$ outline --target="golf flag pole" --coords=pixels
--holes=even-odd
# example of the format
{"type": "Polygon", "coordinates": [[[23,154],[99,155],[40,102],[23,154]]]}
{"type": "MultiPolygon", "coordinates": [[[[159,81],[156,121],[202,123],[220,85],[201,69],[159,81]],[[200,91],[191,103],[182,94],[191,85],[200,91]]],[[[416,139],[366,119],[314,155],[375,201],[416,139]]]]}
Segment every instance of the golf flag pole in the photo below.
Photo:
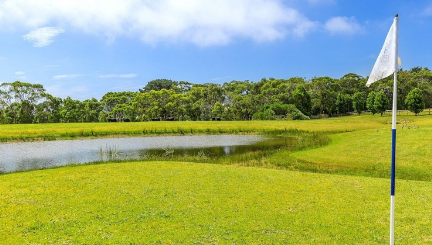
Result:
{"type": "Polygon", "coordinates": [[[398,37],[399,19],[397,14],[388,33],[383,46],[366,84],[369,87],[371,83],[377,81],[393,74],[394,74],[393,99],[392,112],[392,143],[391,166],[391,190],[390,225],[390,245],[394,245],[394,229],[395,195],[395,174],[396,152],[396,125],[397,103],[397,86],[398,56],[398,37]]]}
{"type": "Polygon", "coordinates": [[[396,125],[397,103],[397,82],[398,60],[398,35],[399,19],[397,14],[394,21],[395,29],[395,34],[394,32],[395,38],[395,54],[394,70],[395,68],[394,77],[393,95],[392,116],[392,149],[391,172],[391,198],[390,219],[390,245],[394,245],[394,228],[395,206],[395,185],[396,151],[396,125]]]}

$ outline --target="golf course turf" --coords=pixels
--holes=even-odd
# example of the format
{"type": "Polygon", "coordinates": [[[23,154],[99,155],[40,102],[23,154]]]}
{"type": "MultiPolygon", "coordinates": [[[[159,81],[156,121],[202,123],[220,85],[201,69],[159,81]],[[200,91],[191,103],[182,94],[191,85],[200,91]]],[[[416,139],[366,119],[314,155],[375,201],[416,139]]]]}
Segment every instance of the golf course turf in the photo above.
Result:
{"type": "MultiPolygon", "coordinates": [[[[58,168],[0,175],[0,224],[1,244],[380,244],[388,242],[389,211],[390,127],[389,116],[365,115],[306,121],[236,122],[177,122],[173,125],[137,124],[116,124],[124,130],[105,129],[103,124],[86,124],[34,125],[28,125],[24,134],[18,125],[1,125],[0,137],[13,139],[8,132],[15,132],[14,140],[29,140],[57,135],[67,138],[81,126],[84,133],[88,128],[98,132],[126,135],[145,130],[150,134],[180,134],[179,129],[190,132],[191,127],[198,133],[268,133],[273,130],[282,133],[286,130],[302,130],[306,132],[324,134],[330,139],[325,145],[286,150],[282,149],[259,155],[259,164],[248,164],[250,157],[238,157],[231,161],[221,158],[221,164],[177,161],[168,159],[164,161],[139,161],[67,166],[58,168]]],[[[397,119],[409,121],[398,124],[396,202],[395,234],[397,244],[432,244],[431,208],[432,190],[430,159],[432,152],[428,138],[432,129],[432,116],[402,116],[397,119]],[[402,129],[403,123],[411,127],[402,129]]],[[[93,137],[77,133],[76,137],[93,137]]]]}

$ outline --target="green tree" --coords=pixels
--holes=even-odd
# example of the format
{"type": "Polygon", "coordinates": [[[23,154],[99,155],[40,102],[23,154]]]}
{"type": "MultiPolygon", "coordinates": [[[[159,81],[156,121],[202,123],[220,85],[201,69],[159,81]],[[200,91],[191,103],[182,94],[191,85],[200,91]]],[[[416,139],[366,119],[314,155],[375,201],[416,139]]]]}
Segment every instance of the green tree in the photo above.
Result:
{"type": "Polygon", "coordinates": [[[60,114],[62,119],[62,122],[68,122],[66,123],[75,122],[83,122],[84,120],[83,105],[81,101],[72,99],[68,96],[67,98],[63,100],[63,105],[60,110],[60,114]]]}
{"type": "Polygon", "coordinates": [[[99,117],[100,113],[102,110],[102,105],[97,99],[93,98],[92,99],[88,99],[83,101],[83,118],[85,122],[95,122],[99,121],[99,117]]]}
{"type": "Polygon", "coordinates": [[[336,109],[339,115],[347,112],[347,105],[346,96],[343,94],[339,93],[337,97],[335,105],[336,107],[336,109]]]}
{"type": "Polygon", "coordinates": [[[367,97],[366,105],[368,110],[370,110],[373,115],[377,112],[374,105],[375,101],[376,93],[373,91],[369,93],[367,97]]]}
{"type": "Polygon", "coordinates": [[[30,102],[26,100],[21,103],[19,113],[19,123],[32,123],[33,121],[34,114],[35,108],[35,104],[30,103],[30,102]]]}
{"type": "Polygon", "coordinates": [[[192,83],[184,81],[181,81],[177,83],[176,86],[175,90],[179,92],[184,94],[191,90],[191,89],[193,85],[192,83]]]}
{"type": "Polygon", "coordinates": [[[261,106],[259,111],[253,114],[253,119],[258,120],[274,120],[281,117],[285,117],[289,112],[291,108],[296,106],[289,104],[273,103],[273,104],[261,106]]]}
{"type": "Polygon", "coordinates": [[[14,114],[12,123],[32,123],[36,112],[36,106],[39,102],[44,100],[45,96],[45,90],[41,84],[33,84],[16,81],[12,83],[2,83],[0,86],[0,105],[4,108],[8,107],[13,106],[8,112],[14,114]]]}
{"type": "Polygon", "coordinates": [[[312,107],[311,97],[310,95],[303,84],[299,84],[293,92],[293,101],[296,108],[300,110],[303,114],[308,115],[310,115],[312,107]]]}
{"type": "Polygon", "coordinates": [[[149,111],[152,104],[152,100],[149,92],[143,92],[145,93],[140,93],[135,96],[132,102],[132,106],[136,114],[134,120],[137,121],[147,121],[151,119],[151,116],[149,115],[149,111]]]}
{"type": "MultiPolygon", "coordinates": [[[[173,89],[177,87],[178,82],[170,80],[171,79],[158,79],[148,82],[147,84],[143,89],[139,89],[140,92],[148,92],[153,91],[151,90],[158,91],[164,89],[168,90],[173,89]]],[[[182,85],[185,84],[184,82],[182,85]]]]}
{"type": "Polygon", "coordinates": [[[16,81],[12,83],[4,83],[0,85],[0,88],[4,93],[1,94],[6,96],[2,98],[6,103],[16,102],[21,103],[26,100],[30,104],[34,104],[44,97],[45,90],[41,84],[33,84],[16,81]]]}
{"type": "Polygon", "coordinates": [[[422,92],[425,104],[425,108],[431,108],[432,106],[432,71],[431,71],[427,68],[423,68],[418,72],[413,74],[413,77],[416,84],[413,85],[414,89],[416,87],[423,91],[422,92]]]}
{"type": "Polygon", "coordinates": [[[129,105],[125,104],[117,104],[111,111],[109,114],[109,115],[111,118],[115,118],[120,121],[121,121],[126,118],[127,118],[131,119],[127,116],[130,114],[131,107],[129,105]]]}
{"type": "Polygon", "coordinates": [[[351,96],[357,92],[361,92],[366,91],[366,81],[363,77],[353,73],[348,73],[339,79],[338,83],[339,83],[341,91],[344,94],[351,95],[351,96]]]}
{"type": "Polygon", "coordinates": [[[407,105],[409,110],[417,115],[421,112],[422,112],[425,107],[425,104],[423,96],[422,90],[415,88],[409,92],[405,100],[406,105],[407,105]]]}
{"type": "MultiPolygon", "coordinates": [[[[224,83],[223,88],[223,93],[222,98],[224,98],[223,104],[225,109],[223,115],[224,120],[251,120],[253,115],[257,110],[258,104],[263,105],[261,104],[269,103],[270,99],[266,96],[262,95],[261,87],[259,87],[268,81],[266,79],[262,79],[258,84],[260,86],[255,86],[253,91],[252,82],[246,81],[233,81],[229,83],[224,83]]],[[[275,92],[269,87],[267,92],[275,92]]]]}
{"type": "Polygon", "coordinates": [[[296,106],[292,104],[288,104],[290,105],[287,105],[287,119],[298,120],[309,120],[310,118],[302,113],[302,112],[295,107],[296,106]]]}
{"type": "Polygon", "coordinates": [[[101,110],[98,116],[99,123],[100,122],[107,122],[109,117],[109,114],[105,111],[101,110]]]}
{"type": "Polygon", "coordinates": [[[386,110],[387,110],[389,103],[389,102],[386,95],[383,91],[381,91],[377,93],[376,94],[374,102],[374,107],[377,113],[380,113],[381,115],[381,117],[386,110]]]}
{"type": "Polygon", "coordinates": [[[412,68],[411,67],[410,72],[415,73],[419,72],[424,69],[429,69],[427,67],[425,68],[418,66],[412,68]]]}
{"type": "Polygon", "coordinates": [[[267,106],[265,109],[261,109],[261,110],[253,114],[253,119],[256,120],[274,120],[276,119],[275,114],[275,112],[267,106]]]}
{"type": "Polygon", "coordinates": [[[311,95],[313,103],[312,107],[314,114],[326,113],[330,115],[335,112],[335,104],[338,91],[340,91],[340,87],[336,79],[328,77],[317,77],[312,79],[311,84],[311,89],[312,91],[311,95]]]}
{"type": "Polygon", "coordinates": [[[18,119],[21,106],[21,103],[16,102],[12,102],[9,106],[6,107],[5,112],[6,119],[7,123],[12,124],[14,124],[19,123],[18,119]]]}
{"type": "Polygon", "coordinates": [[[279,102],[279,103],[288,104],[290,101],[289,85],[287,81],[282,79],[277,79],[271,78],[268,80],[264,79],[265,83],[264,84],[261,88],[261,94],[265,104],[269,104],[279,102]]]}
{"type": "Polygon", "coordinates": [[[93,118],[90,120],[95,120],[97,115],[99,121],[103,120],[107,115],[110,117],[119,115],[121,119],[128,118],[133,121],[136,119],[134,108],[141,112],[137,107],[133,107],[135,99],[135,97],[142,93],[132,92],[109,92],[104,95],[99,103],[93,100],[89,100],[85,101],[87,106],[87,110],[82,113],[88,115],[87,119],[88,118],[93,118]],[[101,109],[104,113],[99,113],[101,109]],[[114,108],[116,110],[113,112],[114,108]]]}
{"type": "Polygon", "coordinates": [[[224,110],[224,106],[220,102],[216,102],[213,107],[212,114],[213,116],[218,117],[222,117],[224,110]]]}
{"type": "Polygon", "coordinates": [[[364,97],[365,97],[363,92],[356,92],[352,97],[353,109],[360,115],[362,111],[364,108],[364,97]]]}

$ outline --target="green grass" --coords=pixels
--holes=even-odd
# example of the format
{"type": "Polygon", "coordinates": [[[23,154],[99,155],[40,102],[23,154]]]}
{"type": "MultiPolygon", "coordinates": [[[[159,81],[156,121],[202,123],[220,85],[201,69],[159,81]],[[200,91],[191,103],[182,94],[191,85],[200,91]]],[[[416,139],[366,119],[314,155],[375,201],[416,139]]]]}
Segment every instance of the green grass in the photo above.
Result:
{"type": "MultiPolygon", "coordinates": [[[[169,162],[133,162],[131,163],[90,165],[11,174],[1,176],[0,212],[1,216],[0,231],[2,244],[382,244],[388,241],[388,180],[376,178],[330,175],[231,166],[169,162]]],[[[431,210],[428,205],[431,201],[432,182],[400,181],[398,187],[396,218],[397,244],[423,244],[432,242],[431,210]]]]}
{"type": "Polygon", "coordinates": [[[68,123],[0,125],[0,141],[27,140],[39,140],[72,139],[78,137],[100,137],[118,135],[136,135],[187,134],[232,134],[255,133],[266,133],[281,130],[298,130],[328,132],[340,132],[358,130],[376,127],[386,124],[389,118],[384,117],[380,119],[377,115],[370,121],[371,116],[353,116],[349,117],[339,117],[320,120],[298,121],[220,121],[216,122],[208,121],[188,121],[182,122],[178,121],[170,122],[143,122],[121,123],[68,123]]]}
{"type": "MultiPolygon", "coordinates": [[[[305,121],[195,122],[95,123],[16,125],[0,125],[0,139],[4,141],[72,139],[79,137],[99,137],[123,135],[206,134],[247,134],[294,135],[297,143],[294,147],[249,153],[215,159],[204,156],[184,158],[162,158],[154,157],[147,161],[86,165],[0,175],[0,244],[382,244],[388,242],[389,213],[389,186],[391,133],[390,116],[364,115],[305,121]],[[171,161],[154,161],[157,158],[171,161]]],[[[430,136],[432,132],[432,117],[424,113],[420,116],[406,115],[398,116],[398,121],[417,128],[401,129],[402,124],[398,124],[396,187],[396,244],[432,244],[431,208],[432,174],[430,136]]]]}
{"type": "MultiPolygon", "coordinates": [[[[295,164],[308,171],[332,173],[381,177],[388,177],[390,172],[391,148],[391,125],[384,125],[378,128],[342,133],[330,135],[331,139],[331,143],[323,147],[305,150],[292,153],[283,152],[272,157],[276,158],[287,158],[291,164],[295,164]]],[[[405,126],[403,130],[400,123],[397,127],[396,161],[397,167],[397,177],[401,179],[432,181],[432,165],[430,159],[432,155],[432,148],[430,142],[430,135],[432,135],[432,117],[421,117],[409,118],[410,122],[408,125],[417,127],[409,129],[405,126]]]]}

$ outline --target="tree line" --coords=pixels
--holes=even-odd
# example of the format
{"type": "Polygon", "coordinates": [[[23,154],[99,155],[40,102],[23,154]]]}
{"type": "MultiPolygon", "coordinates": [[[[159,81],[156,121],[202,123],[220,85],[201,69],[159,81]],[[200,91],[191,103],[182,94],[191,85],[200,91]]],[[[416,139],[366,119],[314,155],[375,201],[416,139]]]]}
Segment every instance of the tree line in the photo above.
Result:
{"type": "MultiPolygon", "coordinates": [[[[316,77],[309,79],[294,77],[287,79],[264,78],[257,82],[245,81],[233,81],[220,84],[195,84],[184,81],[175,81],[167,79],[158,79],[148,82],[146,86],[134,92],[108,92],[99,100],[94,98],[81,101],[68,97],[64,99],[53,96],[46,92],[42,85],[22,82],[4,83],[0,85],[0,124],[78,122],[105,122],[111,119],[131,121],[166,120],[209,120],[217,118],[224,120],[260,120],[289,119],[308,119],[312,117],[344,115],[352,112],[361,113],[366,110],[381,114],[392,107],[393,76],[389,77],[368,87],[365,86],[367,78],[353,73],[349,73],[338,79],[327,77],[316,77]]],[[[399,70],[398,75],[398,110],[409,110],[417,114],[425,108],[432,108],[432,72],[427,68],[415,67],[409,70],[399,70]]]]}

